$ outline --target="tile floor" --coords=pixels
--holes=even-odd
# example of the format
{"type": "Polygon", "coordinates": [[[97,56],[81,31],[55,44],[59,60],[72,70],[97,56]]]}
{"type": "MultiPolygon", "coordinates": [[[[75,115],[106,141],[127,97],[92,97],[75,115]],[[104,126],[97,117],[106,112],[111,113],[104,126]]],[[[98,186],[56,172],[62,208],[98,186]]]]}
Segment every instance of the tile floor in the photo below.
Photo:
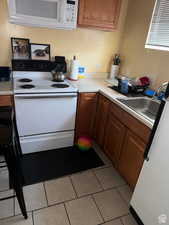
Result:
{"type": "MultiPolygon", "coordinates": [[[[53,180],[24,187],[24,194],[29,217],[28,220],[24,220],[22,216],[16,199],[11,199],[1,202],[0,203],[0,224],[5,225],[97,225],[101,224],[108,225],[136,225],[136,223],[129,213],[128,208],[132,193],[130,189],[116,171],[113,167],[110,161],[97,146],[96,150],[104,162],[104,166],[68,176],[53,180]]],[[[0,198],[12,194],[12,190],[7,190],[8,184],[7,171],[1,170],[0,173],[0,180],[2,181],[0,184],[0,198]]]]}

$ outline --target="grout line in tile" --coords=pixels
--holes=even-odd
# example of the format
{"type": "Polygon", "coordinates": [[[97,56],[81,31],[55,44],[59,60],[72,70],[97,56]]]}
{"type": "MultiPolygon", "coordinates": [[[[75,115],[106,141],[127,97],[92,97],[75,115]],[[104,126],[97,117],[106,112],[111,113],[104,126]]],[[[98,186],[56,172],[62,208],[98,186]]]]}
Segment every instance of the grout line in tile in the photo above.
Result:
{"type": "Polygon", "coordinates": [[[1,221],[15,217],[15,215],[11,216],[5,217],[4,218],[0,218],[0,222],[1,221]]]}
{"type": "Polygon", "coordinates": [[[114,166],[112,165],[106,165],[98,167],[91,169],[95,171],[96,171],[107,168],[114,166]]]}
{"type": "Polygon", "coordinates": [[[67,210],[65,203],[63,203],[66,213],[68,220],[69,224],[71,225],[71,223],[67,210]]]}
{"type": "Polygon", "coordinates": [[[120,221],[122,225],[125,225],[123,222],[122,218],[120,218],[120,221]]]}
{"type": "MultiPolygon", "coordinates": [[[[79,199],[75,197],[74,198],[64,201],[62,201],[57,203],[49,204],[48,208],[49,207],[57,205],[66,203],[74,200],[79,199]]],[[[46,208],[48,207],[43,207],[46,208]]]]}
{"type": "MultiPolygon", "coordinates": [[[[20,215],[21,213],[21,212],[18,214],[15,213],[16,206],[17,202],[17,197],[15,197],[14,200],[14,216],[20,215]]],[[[26,206],[26,201],[25,204],[26,206]]]]}
{"type": "Polygon", "coordinates": [[[68,176],[72,185],[73,189],[75,193],[76,198],[78,198],[78,195],[72,180],[71,176],[68,176]]]}
{"type": "MultiPolygon", "coordinates": [[[[17,197],[14,197],[13,200],[13,214],[15,217],[15,198],[17,197]]],[[[15,193],[14,192],[14,194],[15,194],[15,193]]]]}
{"type": "Polygon", "coordinates": [[[112,165],[108,165],[107,167],[99,168],[96,170],[93,171],[103,170],[105,169],[112,168],[112,166],[115,170],[114,166],[112,165]]]}
{"type": "MultiPolygon", "coordinates": [[[[33,213],[38,211],[41,210],[53,207],[53,206],[57,206],[65,203],[63,202],[59,203],[51,205],[50,205],[46,207],[41,208],[32,210],[33,213]]],[[[31,212],[30,210],[29,212],[31,212]]]]}
{"type": "MultiPolygon", "coordinates": [[[[43,209],[53,206],[55,205],[49,205],[51,206],[47,206],[35,209],[31,210],[27,210],[27,213],[29,213],[43,209]]],[[[17,214],[15,214],[15,216],[22,215],[21,211],[17,214]]],[[[56,205],[60,204],[59,202],[58,204],[54,204],[56,205]]]]}
{"type": "MultiPolygon", "coordinates": [[[[91,169],[88,171],[92,171],[92,172],[95,176],[102,188],[102,189],[103,190],[92,193],[81,196],[78,196],[72,180],[71,175],[67,176],[69,177],[75,193],[76,197],[72,199],[65,201],[57,203],[50,205],[48,203],[47,195],[46,191],[45,182],[42,182],[44,187],[45,195],[47,203],[47,206],[40,208],[29,211],[26,212],[32,212],[32,215],[34,211],[36,211],[41,210],[41,209],[50,207],[55,205],[64,204],[67,202],[69,202],[73,200],[83,198],[88,196],[92,196],[92,197],[94,201],[95,202],[94,198],[93,195],[99,193],[109,190],[116,189],[116,190],[120,196],[127,205],[128,206],[127,202],[124,199],[121,195],[119,191],[118,190],[119,187],[122,187],[126,185],[127,184],[120,185],[118,186],[105,189],[102,186],[102,185],[98,179],[95,173],[96,172],[96,168],[95,169],[91,169]]],[[[17,198],[14,198],[14,217],[15,216],[21,215],[21,213],[17,214],[15,214],[15,205],[16,207],[15,200],[17,198]]],[[[107,165],[107,167],[102,168],[98,168],[97,170],[98,170],[111,167],[114,165],[107,165]]],[[[13,216],[9,216],[11,217],[0,218],[0,220],[8,218],[13,217],[13,216]]],[[[97,207],[97,204],[95,203],[96,204],[97,207]]],[[[99,211],[100,213],[100,210],[99,211]]],[[[104,222],[104,219],[103,220],[104,222]]]]}
{"type": "Polygon", "coordinates": [[[85,197],[91,196],[91,195],[103,192],[105,190],[100,190],[102,191],[98,191],[87,194],[82,195],[77,198],[78,199],[85,197]]]}
{"type": "Polygon", "coordinates": [[[32,220],[32,224],[35,225],[34,220],[34,218],[33,211],[31,212],[32,220]]]}
{"type": "Polygon", "coordinates": [[[129,204],[126,200],[122,195],[118,189],[120,187],[117,187],[116,190],[117,192],[125,203],[127,204],[128,207],[129,205],[129,204]]]}
{"type": "Polygon", "coordinates": [[[100,181],[95,173],[96,172],[92,170],[92,172],[98,182],[102,189],[103,192],[104,189],[100,181]]]}
{"type": "Polygon", "coordinates": [[[122,221],[122,218],[129,215],[130,214],[124,214],[124,215],[113,218],[114,219],[107,220],[103,223],[99,224],[102,225],[104,225],[106,223],[117,220],[120,220],[121,224],[122,225],[124,225],[122,221]]]}
{"type": "MultiPolygon", "coordinates": [[[[113,188],[109,188],[105,190],[104,189],[100,191],[89,194],[88,194],[81,196],[78,197],[77,195],[75,198],[61,202],[55,203],[44,207],[32,210],[27,211],[28,213],[34,211],[32,212],[36,211],[50,207],[57,205],[66,203],[74,200],[79,199],[90,196],[93,196],[95,194],[105,192],[105,191],[117,189],[117,187],[111,187],[113,188]]],[[[14,212],[14,216],[16,216],[21,215],[21,211],[19,214],[15,214],[14,212]]],[[[126,186],[124,185],[120,185],[122,186],[117,186],[119,187],[126,186]]],[[[4,219],[5,218],[1,218],[0,219],[0,220],[4,219]]],[[[4,217],[7,218],[9,217],[4,217]]],[[[15,198],[16,200],[16,197],[15,198]]]]}
{"type": "Polygon", "coordinates": [[[47,193],[45,183],[44,181],[43,184],[45,195],[46,200],[47,204],[48,207],[49,205],[48,198],[47,197],[47,193]]]}
{"type": "MultiPolygon", "coordinates": [[[[92,195],[90,194],[86,194],[86,195],[78,197],[73,198],[69,200],[64,201],[52,204],[48,206],[36,209],[32,210],[34,211],[37,211],[45,208],[52,207],[53,206],[62,204],[70,202],[74,200],[83,199],[81,198],[87,197],[92,195]]],[[[96,192],[91,194],[95,194],[103,192],[104,191],[100,191],[96,192]]],[[[28,212],[30,212],[29,210],[28,212]]]]}
{"type": "Polygon", "coordinates": [[[125,186],[127,184],[122,184],[112,187],[102,189],[105,191],[113,189],[115,189],[125,186]]]}
{"type": "Polygon", "coordinates": [[[91,195],[91,197],[93,200],[99,213],[100,213],[101,219],[102,217],[103,222],[105,222],[105,220],[101,212],[101,211],[98,206],[93,195],[91,195]]]}
{"type": "Polygon", "coordinates": [[[12,190],[10,188],[8,189],[0,190],[0,193],[6,192],[12,190]]]}

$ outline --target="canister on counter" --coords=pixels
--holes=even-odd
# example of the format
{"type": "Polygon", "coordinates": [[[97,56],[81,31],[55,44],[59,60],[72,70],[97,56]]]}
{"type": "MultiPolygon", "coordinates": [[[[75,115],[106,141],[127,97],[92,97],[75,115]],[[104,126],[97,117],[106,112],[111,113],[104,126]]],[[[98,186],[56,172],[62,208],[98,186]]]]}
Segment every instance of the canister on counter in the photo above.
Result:
{"type": "Polygon", "coordinates": [[[121,93],[126,94],[127,94],[129,89],[128,84],[129,83],[128,78],[124,77],[122,77],[121,80],[121,93]]]}

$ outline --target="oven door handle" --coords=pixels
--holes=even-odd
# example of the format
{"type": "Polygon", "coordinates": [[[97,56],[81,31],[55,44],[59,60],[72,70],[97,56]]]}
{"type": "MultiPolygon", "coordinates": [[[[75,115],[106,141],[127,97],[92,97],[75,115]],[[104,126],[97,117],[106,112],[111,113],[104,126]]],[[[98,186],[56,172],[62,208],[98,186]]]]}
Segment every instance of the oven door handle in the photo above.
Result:
{"type": "Polygon", "coordinates": [[[35,98],[52,98],[50,97],[55,98],[70,97],[77,97],[77,93],[56,93],[58,94],[54,93],[56,94],[50,93],[46,94],[21,94],[15,95],[15,98],[24,98],[28,99],[32,98],[30,99],[35,98]]]}

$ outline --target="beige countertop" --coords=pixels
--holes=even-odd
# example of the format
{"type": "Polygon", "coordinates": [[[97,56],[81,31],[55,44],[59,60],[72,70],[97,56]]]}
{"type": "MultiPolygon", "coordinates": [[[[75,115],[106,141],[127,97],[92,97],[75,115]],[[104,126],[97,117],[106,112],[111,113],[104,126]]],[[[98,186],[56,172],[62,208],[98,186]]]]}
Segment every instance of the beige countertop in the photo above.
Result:
{"type": "Polygon", "coordinates": [[[77,88],[80,93],[87,92],[99,92],[110,100],[118,105],[126,111],[132,115],[143,123],[150,128],[152,128],[154,121],[152,120],[150,120],[143,116],[139,114],[130,108],[119,101],[118,100],[117,98],[126,98],[124,95],[120,94],[113,90],[109,87],[107,87],[111,85],[106,81],[105,82],[105,78],[88,78],[84,79],[81,79],[77,81],[68,81],[70,82],[77,88]]]}
{"type": "MultiPolygon", "coordinates": [[[[80,93],[87,92],[99,92],[109,99],[110,100],[118,105],[126,111],[142,122],[150,128],[152,128],[154,121],[148,119],[141,115],[136,112],[119,101],[118,100],[117,98],[126,98],[124,95],[120,94],[108,87],[110,84],[105,80],[105,76],[104,78],[100,78],[96,77],[98,78],[89,78],[81,79],[77,81],[68,81],[77,88],[80,93]]],[[[12,87],[12,82],[10,81],[6,81],[8,82],[0,82],[0,95],[11,95],[13,94],[12,87]]]]}
{"type": "Polygon", "coordinates": [[[12,87],[12,82],[10,81],[3,81],[5,82],[0,82],[0,95],[12,95],[13,94],[12,87]]]}

